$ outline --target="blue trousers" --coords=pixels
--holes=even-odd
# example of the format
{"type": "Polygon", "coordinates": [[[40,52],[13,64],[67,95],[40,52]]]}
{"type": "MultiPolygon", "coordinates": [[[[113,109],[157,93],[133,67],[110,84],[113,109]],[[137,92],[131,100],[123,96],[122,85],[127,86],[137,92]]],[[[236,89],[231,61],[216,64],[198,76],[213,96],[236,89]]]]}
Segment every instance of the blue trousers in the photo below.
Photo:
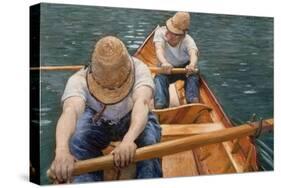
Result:
{"type": "MultiPolygon", "coordinates": [[[[130,125],[131,113],[128,114],[124,117],[118,122],[114,122],[101,119],[96,122],[93,122],[92,118],[96,112],[90,108],[86,108],[86,110],[78,121],[75,133],[73,135],[70,141],[70,149],[72,154],[79,160],[83,160],[97,157],[102,156],[102,150],[106,148],[110,143],[112,141],[122,140],[123,136],[127,133],[130,125]]],[[[142,147],[154,144],[160,142],[161,134],[161,128],[155,115],[150,112],[148,116],[148,121],[146,126],[143,132],[138,137],[135,142],[138,147],[142,147]]],[[[136,178],[140,179],[143,178],[153,178],[162,177],[162,170],[160,160],[159,158],[154,158],[156,159],[144,160],[136,163],[136,178]]],[[[93,172],[74,177],[73,182],[82,182],[103,181],[103,171],[96,171],[98,172],[93,172]]]]}
{"type": "Polygon", "coordinates": [[[188,103],[192,102],[195,98],[199,99],[199,76],[195,74],[196,75],[189,75],[187,78],[186,75],[181,74],[177,75],[158,74],[154,77],[155,89],[154,101],[154,105],[156,109],[168,108],[170,103],[169,98],[170,98],[169,93],[169,84],[176,82],[178,80],[184,80],[185,84],[184,83],[185,90],[185,94],[187,103],[188,103]]]}

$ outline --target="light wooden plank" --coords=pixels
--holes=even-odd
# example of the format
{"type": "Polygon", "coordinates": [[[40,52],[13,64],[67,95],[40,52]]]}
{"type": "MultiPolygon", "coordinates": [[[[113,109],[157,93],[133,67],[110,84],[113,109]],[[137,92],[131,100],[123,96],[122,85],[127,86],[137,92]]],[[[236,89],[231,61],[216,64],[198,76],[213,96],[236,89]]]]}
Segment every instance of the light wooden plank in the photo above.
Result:
{"type": "Polygon", "coordinates": [[[224,129],[223,125],[220,123],[202,123],[198,124],[163,124],[161,125],[162,129],[162,135],[163,137],[168,136],[189,136],[193,135],[206,133],[210,132],[224,129]]]}
{"type": "Polygon", "coordinates": [[[162,165],[163,173],[163,177],[172,177],[187,176],[191,176],[198,175],[198,173],[196,165],[192,151],[185,151],[180,153],[166,156],[162,158],[162,165]]]}

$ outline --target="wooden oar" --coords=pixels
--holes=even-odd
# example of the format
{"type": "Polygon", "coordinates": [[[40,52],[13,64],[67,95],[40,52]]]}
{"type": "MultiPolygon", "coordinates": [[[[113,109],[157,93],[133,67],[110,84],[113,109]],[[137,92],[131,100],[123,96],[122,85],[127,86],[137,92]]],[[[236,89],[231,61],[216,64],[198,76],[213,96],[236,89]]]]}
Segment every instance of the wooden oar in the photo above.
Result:
{"type": "MultiPolygon", "coordinates": [[[[38,70],[43,71],[77,71],[84,67],[84,65],[74,65],[72,66],[47,66],[35,67],[31,67],[30,70],[34,71],[38,70]]],[[[173,68],[171,72],[171,74],[186,74],[187,72],[188,71],[184,68],[173,68]]],[[[153,73],[163,73],[163,69],[159,67],[149,67],[150,71],[153,73]]]]}
{"type": "MultiPolygon", "coordinates": [[[[172,74],[186,74],[189,72],[184,68],[172,68],[171,73],[172,74]]],[[[150,71],[153,73],[165,73],[163,69],[160,67],[149,67],[150,71]]],[[[195,72],[196,74],[198,71],[198,69],[196,69],[195,72]]]]}
{"type": "MultiPolygon", "coordinates": [[[[134,161],[135,162],[152,158],[162,157],[163,156],[173,154],[180,152],[189,150],[200,147],[205,145],[218,143],[234,139],[251,135],[255,135],[258,130],[260,130],[259,123],[260,122],[256,122],[251,124],[252,125],[247,124],[235,127],[203,134],[187,137],[182,138],[164,142],[149,146],[137,149],[134,161]]],[[[74,167],[73,176],[104,169],[112,168],[114,164],[113,161],[113,155],[107,155],[105,156],[76,162],[74,167]]],[[[269,119],[262,122],[263,124],[261,132],[266,132],[273,129],[273,120],[269,119]]],[[[52,177],[50,169],[47,172],[48,177],[52,177]]]]}
{"type": "Polygon", "coordinates": [[[70,66],[47,66],[35,67],[31,67],[30,70],[35,71],[35,70],[46,71],[75,71],[79,70],[85,66],[83,65],[74,65],[70,66]]]}

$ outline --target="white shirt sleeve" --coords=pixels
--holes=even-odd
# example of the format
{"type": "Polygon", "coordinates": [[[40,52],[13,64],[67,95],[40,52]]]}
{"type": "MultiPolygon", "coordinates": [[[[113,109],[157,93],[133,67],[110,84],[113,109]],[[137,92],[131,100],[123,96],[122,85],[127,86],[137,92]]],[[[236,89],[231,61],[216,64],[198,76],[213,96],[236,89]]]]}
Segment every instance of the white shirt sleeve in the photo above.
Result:
{"type": "Polygon", "coordinates": [[[187,47],[187,51],[191,50],[189,49],[194,49],[198,51],[197,45],[196,44],[192,37],[190,35],[186,35],[185,39],[184,40],[185,46],[187,47]]]}
{"type": "Polygon", "coordinates": [[[87,92],[86,94],[87,89],[87,85],[86,81],[85,76],[81,75],[81,71],[86,71],[84,70],[80,70],[80,71],[71,76],[68,80],[62,97],[61,100],[61,102],[64,102],[67,98],[75,96],[81,97],[85,102],[87,98],[87,92]]]}
{"type": "Polygon", "coordinates": [[[160,27],[156,29],[153,40],[154,44],[156,42],[160,42],[162,44],[166,43],[165,42],[165,32],[163,27],[160,27]]]}
{"type": "Polygon", "coordinates": [[[139,87],[144,85],[150,87],[154,93],[154,84],[152,76],[150,71],[148,67],[144,63],[139,60],[135,58],[134,57],[135,65],[135,82],[133,88],[133,92],[139,87]]]}

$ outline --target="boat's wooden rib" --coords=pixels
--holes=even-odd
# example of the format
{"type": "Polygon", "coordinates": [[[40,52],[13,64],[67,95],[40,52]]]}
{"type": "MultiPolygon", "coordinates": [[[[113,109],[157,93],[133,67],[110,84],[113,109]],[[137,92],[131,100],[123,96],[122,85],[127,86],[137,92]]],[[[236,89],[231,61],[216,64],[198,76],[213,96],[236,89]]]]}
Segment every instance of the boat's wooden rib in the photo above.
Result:
{"type": "Polygon", "coordinates": [[[165,109],[156,109],[152,111],[154,112],[158,115],[159,121],[168,124],[176,124],[174,123],[182,124],[186,124],[195,123],[199,121],[201,117],[199,116],[207,116],[209,115],[209,111],[211,111],[211,108],[203,104],[197,103],[193,103],[195,104],[188,104],[176,107],[173,107],[165,109]]]}

